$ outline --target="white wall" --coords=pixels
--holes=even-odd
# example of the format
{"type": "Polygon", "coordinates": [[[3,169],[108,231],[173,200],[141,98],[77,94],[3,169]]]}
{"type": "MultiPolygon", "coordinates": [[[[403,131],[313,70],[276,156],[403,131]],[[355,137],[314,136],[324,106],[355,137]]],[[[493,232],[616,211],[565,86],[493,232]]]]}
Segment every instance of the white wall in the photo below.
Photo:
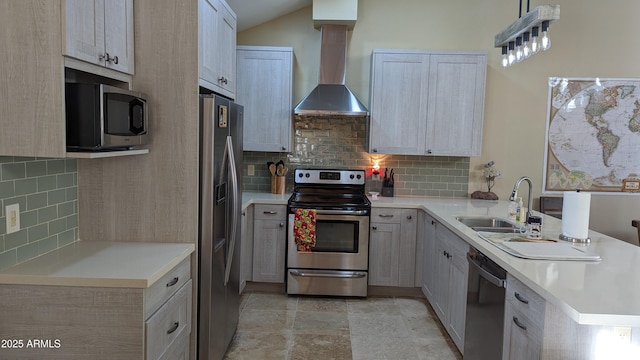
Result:
{"type": "MultiPolygon", "coordinates": [[[[431,49],[438,50],[483,50],[489,52],[482,156],[471,159],[470,192],[485,189],[477,168],[492,159],[502,174],[493,189],[503,200],[508,197],[515,181],[521,174],[533,178],[535,199],[541,194],[542,185],[547,99],[547,80],[549,76],[578,77],[611,77],[640,78],[640,42],[637,38],[640,27],[637,17],[640,12],[640,3],[636,0],[557,0],[552,3],[561,5],[561,19],[551,26],[552,49],[511,68],[503,69],[499,66],[500,50],[493,47],[494,35],[518,18],[519,1],[498,0],[359,0],[358,23],[349,38],[347,85],[367,104],[369,97],[370,50],[377,48],[431,49]]],[[[294,86],[294,104],[316,85],[318,74],[320,32],[312,27],[311,6],[238,34],[238,43],[244,45],[293,46],[295,55],[294,86]]],[[[595,230],[637,244],[637,233],[631,225],[632,218],[640,219],[640,196],[612,196],[594,195],[592,199],[590,227],[595,230]]],[[[532,8],[545,2],[531,1],[532,8]]]]}

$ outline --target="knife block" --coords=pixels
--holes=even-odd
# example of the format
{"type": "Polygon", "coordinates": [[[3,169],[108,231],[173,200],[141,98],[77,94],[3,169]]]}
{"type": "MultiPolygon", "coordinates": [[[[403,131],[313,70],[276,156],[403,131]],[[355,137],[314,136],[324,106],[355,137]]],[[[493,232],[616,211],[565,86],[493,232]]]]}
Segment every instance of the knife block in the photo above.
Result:
{"type": "Polygon", "coordinates": [[[381,196],[388,197],[393,197],[394,195],[394,187],[382,187],[381,190],[381,196]]]}
{"type": "Polygon", "coordinates": [[[286,177],[284,176],[272,176],[271,179],[271,193],[274,194],[283,194],[285,193],[286,181],[285,183],[286,177]]]}

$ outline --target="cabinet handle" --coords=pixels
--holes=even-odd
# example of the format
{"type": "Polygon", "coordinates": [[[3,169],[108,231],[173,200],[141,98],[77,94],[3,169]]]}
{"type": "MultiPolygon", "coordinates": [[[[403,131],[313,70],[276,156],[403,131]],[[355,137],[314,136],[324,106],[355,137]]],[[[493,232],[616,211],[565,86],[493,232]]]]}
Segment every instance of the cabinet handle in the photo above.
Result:
{"type": "Polygon", "coordinates": [[[263,211],[263,214],[273,215],[277,214],[277,211],[263,211]]]}
{"type": "Polygon", "coordinates": [[[112,60],[114,64],[118,64],[119,62],[118,56],[114,56],[112,59],[112,60]]]}
{"type": "Polygon", "coordinates": [[[446,251],[443,251],[443,255],[448,258],[450,258],[453,256],[451,255],[446,251]]]}
{"type": "Polygon", "coordinates": [[[525,304],[528,304],[529,302],[529,301],[521,296],[518,292],[514,292],[514,295],[516,299],[525,304]]]}
{"type": "Polygon", "coordinates": [[[227,84],[228,83],[228,79],[224,77],[220,77],[218,80],[218,82],[220,82],[224,84],[227,84]]]}
{"type": "Polygon", "coordinates": [[[282,227],[284,227],[285,226],[284,222],[280,222],[279,226],[282,227]]]}
{"type": "Polygon", "coordinates": [[[241,216],[246,216],[246,212],[243,211],[241,214],[243,215],[241,216]]]}
{"type": "Polygon", "coordinates": [[[100,54],[99,56],[99,60],[104,60],[106,62],[110,61],[110,57],[108,53],[108,52],[103,53],[105,54],[100,54]]]}
{"type": "Polygon", "coordinates": [[[386,218],[391,218],[395,216],[392,214],[379,214],[379,217],[386,218]]]}
{"type": "Polygon", "coordinates": [[[517,317],[513,316],[513,322],[520,328],[525,331],[527,330],[527,326],[523,324],[519,321],[517,317]]]}
{"type": "Polygon", "coordinates": [[[434,220],[432,220],[431,223],[433,225],[435,225],[436,224],[434,220]]]}
{"type": "Polygon", "coordinates": [[[426,152],[427,154],[431,154],[432,152],[431,148],[430,150],[429,148],[426,152]]]}
{"type": "Polygon", "coordinates": [[[409,214],[407,217],[408,220],[411,220],[412,218],[411,214],[410,216],[409,214]]]}
{"type": "Polygon", "coordinates": [[[166,287],[170,287],[173,286],[178,283],[179,279],[179,277],[174,277],[171,281],[166,284],[166,287]]]}
{"type": "Polygon", "coordinates": [[[170,329],[167,330],[167,334],[170,334],[174,332],[178,329],[179,325],[179,322],[174,322],[170,329]]]}
{"type": "Polygon", "coordinates": [[[373,151],[372,152],[376,153],[379,151],[377,150],[379,149],[375,148],[371,150],[373,151]]]}
{"type": "Polygon", "coordinates": [[[372,226],[373,231],[374,230],[377,230],[377,226],[372,226]]]}

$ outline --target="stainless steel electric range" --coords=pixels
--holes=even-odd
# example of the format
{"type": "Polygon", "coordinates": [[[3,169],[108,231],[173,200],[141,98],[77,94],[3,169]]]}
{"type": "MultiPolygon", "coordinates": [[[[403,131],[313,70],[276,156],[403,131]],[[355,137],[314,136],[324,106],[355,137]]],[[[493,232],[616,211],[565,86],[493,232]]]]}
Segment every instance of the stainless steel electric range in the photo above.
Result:
{"type": "Polygon", "coordinates": [[[365,193],[365,170],[300,169],[296,169],[294,176],[294,191],[288,202],[287,259],[287,294],[294,294],[367,297],[369,240],[369,231],[371,204],[365,193]],[[315,217],[315,245],[303,250],[296,244],[296,237],[294,233],[294,224],[296,217],[296,209],[311,209],[315,217]]]}

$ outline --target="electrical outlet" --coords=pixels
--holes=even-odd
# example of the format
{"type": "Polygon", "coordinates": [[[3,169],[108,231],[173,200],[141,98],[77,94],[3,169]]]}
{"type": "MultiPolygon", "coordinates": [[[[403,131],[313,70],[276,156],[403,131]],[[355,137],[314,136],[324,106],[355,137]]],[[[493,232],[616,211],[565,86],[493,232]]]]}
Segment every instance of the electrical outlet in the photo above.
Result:
{"type": "Polygon", "coordinates": [[[630,327],[614,327],[614,333],[617,339],[618,339],[622,342],[629,344],[631,343],[632,328],[630,327]]]}
{"type": "Polygon", "coordinates": [[[8,234],[16,232],[20,230],[20,219],[19,204],[18,203],[9,205],[5,206],[6,226],[7,235],[8,234]]]}
{"type": "Polygon", "coordinates": [[[377,174],[373,174],[372,177],[372,181],[380,181],[380,176],[379,174],[375,175],[377,174]]]}
{"type": "Polygon", "coordinates": [[[251,165],[253,164],[249,165],[248,164],[247,171],[247,175],[250,176],[254,176],[255,174],[255,165],[251,165]]]}

